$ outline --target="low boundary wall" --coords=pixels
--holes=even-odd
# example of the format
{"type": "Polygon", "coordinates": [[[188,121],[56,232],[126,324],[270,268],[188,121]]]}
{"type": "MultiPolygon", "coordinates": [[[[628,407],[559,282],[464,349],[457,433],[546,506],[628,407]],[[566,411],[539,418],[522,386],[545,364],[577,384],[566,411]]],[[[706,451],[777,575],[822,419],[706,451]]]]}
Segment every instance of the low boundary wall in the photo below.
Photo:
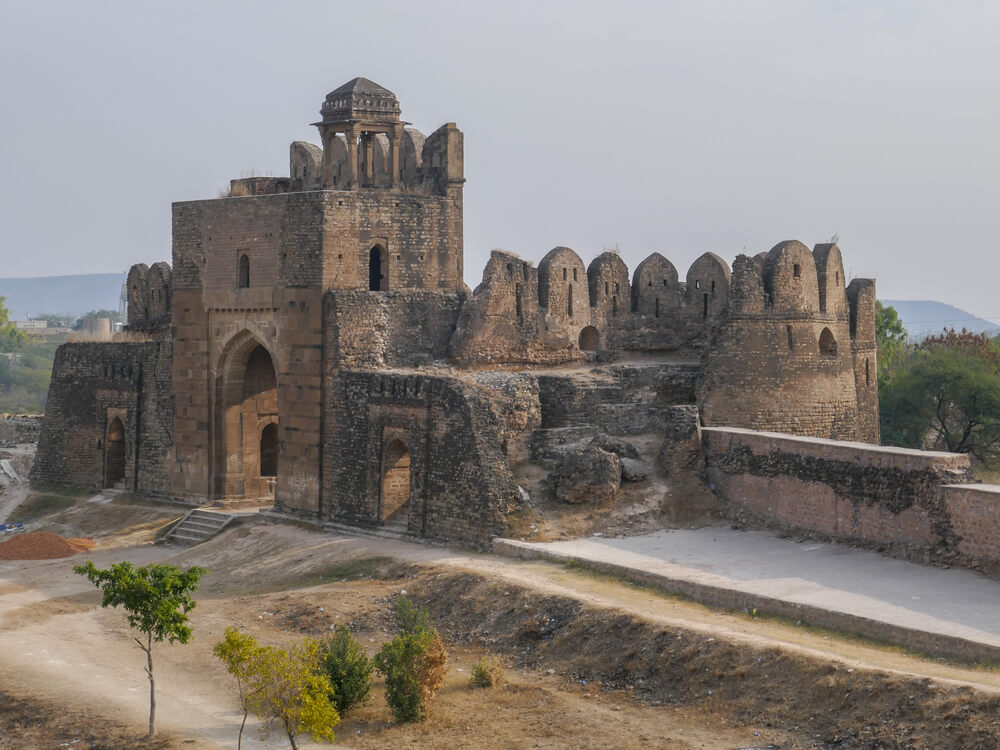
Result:
{"type": "Polygon", "coordinates": [[[962,565],[1000,576],[1000,486],[974,484],[968,455],[922,451],[722,427],[701,429],[707,476],[713,488],[737,513],[744,512],[767,524],[815,533],[831,539],[867,547],[915,561],[962,565]]]}

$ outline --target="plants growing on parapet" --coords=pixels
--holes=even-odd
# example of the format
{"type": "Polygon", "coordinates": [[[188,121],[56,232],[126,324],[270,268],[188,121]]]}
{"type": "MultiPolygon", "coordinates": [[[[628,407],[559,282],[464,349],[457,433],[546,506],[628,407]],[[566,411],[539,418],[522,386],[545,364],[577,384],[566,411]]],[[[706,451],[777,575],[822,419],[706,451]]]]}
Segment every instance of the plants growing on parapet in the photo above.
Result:
{"type": "Polygon", "coordinates": [[[150,689],[150,704],[148,733],[150,737],[155,736],[155,687],[152,651],[153,643],[165,641],[187,644],[192,634],[187,615],[197,605],[191,595],[197,588],[201,577],[209,571],[196,566],[184,571],[170,565],[152,565],[136,568],[128,561],[115,564],[107,569],[98,569],[89,559],[85,564],[74,566],[74,572],[85,576],[103,592],[102,607],[124,607],[130,626],[145,635],[145,640],[134,639],[147,656],[146,670],[150,689]]]}

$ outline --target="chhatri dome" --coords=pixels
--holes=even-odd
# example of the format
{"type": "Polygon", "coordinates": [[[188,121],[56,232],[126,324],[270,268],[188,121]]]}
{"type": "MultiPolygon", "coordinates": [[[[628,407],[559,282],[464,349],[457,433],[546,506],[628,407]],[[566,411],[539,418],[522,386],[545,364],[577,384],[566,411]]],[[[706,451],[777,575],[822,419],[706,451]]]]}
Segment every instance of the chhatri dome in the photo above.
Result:
{"type": "Polygon", "coordinates": [[[323,124],[353,122],[399,123],[400,119],[400,106],[397,98],[393,92],[363,77],[357,77],[328,93],[320,111],[323,124]]]}

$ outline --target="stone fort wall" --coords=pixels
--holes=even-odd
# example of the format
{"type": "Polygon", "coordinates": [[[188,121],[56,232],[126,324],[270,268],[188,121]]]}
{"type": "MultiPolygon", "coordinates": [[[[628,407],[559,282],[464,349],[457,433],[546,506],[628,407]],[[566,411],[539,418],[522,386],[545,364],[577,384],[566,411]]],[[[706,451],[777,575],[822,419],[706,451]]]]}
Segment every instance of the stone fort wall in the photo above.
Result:
{"type": "Polygon", "coordinates": [[[387,488],[383,485],[388,450],[397,440],[406,447],[409,459],[409,509],[403,522],[407,531],[417,536],[445,540],[460,540],[485,546],[491,536],[504,532],[506,511],[521,498],[500,446],[500,425],[478,392],[453,378],[401,372],[350,371],[331,368],[326,378],[327,404],[325,408],[322,518],[363,526],[379,526],[387,488]]]}
{"type": "Polygon", "coordinates": [[[746,511],[751,521],[813,533],[838,541],[864,546],[915,561],[961,565],[1000,576],[1000,490],[998,486],[973,483],[968,455],[910,450],[730,428],[702,428],[701,433],[708,480],[717,493],[731,504],[737,515],[746,511]]]}
{"type": "Polygon", "coordinates": [[[173,439],[173,415],[171,391],[171,343],[169,338],[141,343],[66,343],[57,350],[46,409],[31,477],[33,481],[83,487],[113,486],[120,481],[122,488],[152,494],[169,494],[173,439]],[[117,419],[123,428],[123,459],[120,480],[110,476],[105,447],[117,419]]]}
{"type": "Polygon", "coordinates": [[[173,204],[173,264],[137,265],[128,274],[128,335],[114,344],[67,344],[58,352],[36,469],[37,478],[84,486],[120,486],[190,499],[271,497],[282,510],[322,520],[402,525],[414,534],[479,542],[502,527],[503,513],[517,497],[505,456],[526,454],[528,423],[596,419],[607,425],[657,429],[670,405],[627,402],[624,383],[582,384],[571,377],[509,377],[509,370],[672,354],[694,368],[660,390],[683,390],[682,402],[696,401],[704,423],[784,430],[800,434],[878,441],[877,393],[874,389],[874,282],[859,279],[846,286],[839,248],[786,242],[755,258],[738,257],[733,268],[712,252],[703,254],[681,277],[672,262],[655,252],[630,271],[617,253],[602,252],[587,265],[573,249],[556,246],[535,265],[509,252],[494,251],[474,292],[463,281],[464,134],[451,122],[425,136],[402,121],[395,94],[360,77],[329,93],[320,110],[322,147],[298,141],[290,145],[290,176],[234,179],[229,197],[173,204]],[[397,502],[409,483],[411,505],[397,502]]]}

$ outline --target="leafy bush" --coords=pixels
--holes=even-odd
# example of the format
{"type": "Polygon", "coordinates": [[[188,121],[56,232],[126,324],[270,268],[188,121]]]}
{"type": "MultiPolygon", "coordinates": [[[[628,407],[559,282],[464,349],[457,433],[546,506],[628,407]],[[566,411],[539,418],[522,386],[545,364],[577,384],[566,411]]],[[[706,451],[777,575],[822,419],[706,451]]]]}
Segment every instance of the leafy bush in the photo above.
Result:
{"type": "Polygon", "coordinates": [[[386,698],[395,719],[401,722],[423,721],[427,713],[427,704],[443,683],[446,672],[447,653],[439,636],[434,630],[420,630],[414,633],[403,632],[392,641],[384,645],[374,658],[376,667],[386,678],[386,698]]]}
{"type": "Polygon", "coordinates": [[[473,669],[470,680],[471,684],[475,687],[484,688],[496,687],[503,680],[503,666],[499,658],[494,655],[483,655],[473,669]]]}
{"type": "Polygon", "coordinates": [[[406,596],[400,596],[395,603],[395,621],[398,628],[401,632],[414,633],[420,630],[433,631],[427,610],[415,604],[406,596]]]}
{"type": "Polygon", "coordinates": [[[437,632],[431,627],[427,611],[415,605],[404,596],[396,602],[396,622],[401,631],[394,640],[384,645],[375,657],[374,662],[379,672],[384,675],[386,683],[386,699],[394,718],[401,722],[420,721],[426,717],[428,703],[444,682],[447,669],[447,655],[443,642],[437,632]]]}
{"type": "Polygon", "coordinates": [[[336,628],[334,635],[321,644],[319,654],[320,666],[328,678],[333,689],[330,698],[340,715],[344,716],[350,708],[363,703],[369,695],[374,664],[360,644],[354,639],[346,626],[341,625],[336,628]]]}

